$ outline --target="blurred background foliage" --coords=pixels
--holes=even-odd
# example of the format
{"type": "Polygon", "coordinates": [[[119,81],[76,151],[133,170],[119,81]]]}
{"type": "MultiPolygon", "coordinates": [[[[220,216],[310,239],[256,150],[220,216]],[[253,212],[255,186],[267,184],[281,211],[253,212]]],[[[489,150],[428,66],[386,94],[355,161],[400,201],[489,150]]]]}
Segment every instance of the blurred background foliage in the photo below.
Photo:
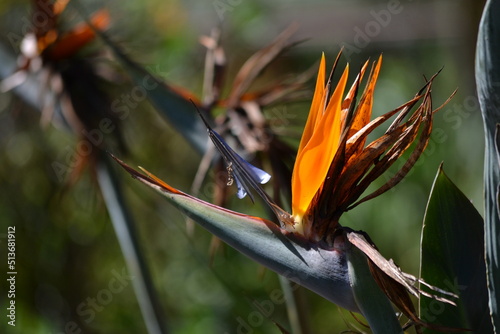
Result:
{"type": "MultiPolygon", "coordinates": [[[[458,95],[435,116],[434,131],[429,147],[408,177],[392,191],[364,204],[343,216],[343,225],[367,231],[385,256],[393,259],[407,272],[418,275],[420,234],[425,207],[434,176],[441,161],[447,174],[470,199],[479,211],[483,212],[482,168],[484,146],[480,113],[475,91],[473,64],[478,24],[484,1],[467,0],[405,1],[228,1],[126,1],[84,1],[88,9],[109,8],[112,22],[108,35],[128,52],[129,56],[166,81],[201,95],[205,50],[198,42],[200,35],[208,35],[213,27],[220,25],[229,68],[229,79],[252,53],[266,45],[293,21],[301,25],[294,38],[307,40],[279,57],[257,82],[265,86],[267,79],[287,78],[308,69],[318,61],[322,50],[327,54],[330,65],[342,45],[347,46],[344,57],[356,70],[367,57],[374,59],[383,52],[384,61],[375,94],[374,116],[379,115],[410,99],[423,84],[423,75],[429,77],[444,66],[432,89],[436,107],[458,87],[458,95]],[[396,2],[400,11],[378,26],[379,31],[363,39],[359,32],[370,28],[379,13],[396,2]]],[[[85,333],[141,333],[146,331],[131,284],[127,284],[105,305],[96,308],[95,317],[87,323],[76,311],[80,304],[90,308],[89,298],[96,298],[125,264],[105,207],[92,175],[86,172],[78,182],[71,186],[57,178],[53,162],[63,162],[76,144],[74,136],[51,125],[44,129],[40,128],[40,112],[9,91],[0,95],[0,243],[4,245],[7,226],[15,225],[17,233],[17,327],[18,333],[65,333],[67,323],[72,322],[85,333]]],[[[217,254],[211,268],[208,252],[211,236],[197,227],[194,236],[187,236],[184,217],[158,196],[123,175],[127,200],[138,223],[138,232],[172,333],[236,333],[241,322],[257,321],[255,301],[269,300],[271,292],[280,288],[277,277],[228,247],[217,254]]],[[[171,126],[144,100],[131,109],[123,124],[123,136],[130,151],[127,160],[133,165],[141,165],[181,190],[188,191],[201,158],[171,126]]],[[[313,333],[336,333],[358,325],[349,313],[308,291],[302,291],[303,308],[308,315],[313,333]]],[[[309,107],[309,100],[270,107],[265,112],[277,134],[297,146],[309,107]]],[[[30,1],[3,0],[0,6],[1,50],[13,56],[19,52],[11,37],[21,35],[29,15],[30,1]]],[[[279,333],[273,321],[287,325],[285,306],[281,304],[255,328],[255,333],[279,333]]],[[[131,92],[134,86],[120,76],[109,92],[112,102],[131,92]]],[[[235,199],[228,204],[234,210],[259,215],[264,210],[248,201],[235,199]]],[[[201,198],[211,199],[214,188],[209,179],[202,187],[201,198]]],[[[0,72],[3,78],[14,70],[2,61],[0,72]]],[[[68,11],[66,19],[78,21],[78,16],[68,11]]],[[[102,58],[109,66],[120,67],[108,59],[102,58]]],[[[6,321],[1,321],[0,331],[5,333],[6,321]]],[[[386,180],[382,177],[373,187],[379,186],[386,180]]],[[[0,252],[4,260],[6,247],[2,246],[0,252]]],[[[98,40],[95,47],[104,47],[98,40]]],[[[2,306],[6,296],[2,291],[2,306]]]]}

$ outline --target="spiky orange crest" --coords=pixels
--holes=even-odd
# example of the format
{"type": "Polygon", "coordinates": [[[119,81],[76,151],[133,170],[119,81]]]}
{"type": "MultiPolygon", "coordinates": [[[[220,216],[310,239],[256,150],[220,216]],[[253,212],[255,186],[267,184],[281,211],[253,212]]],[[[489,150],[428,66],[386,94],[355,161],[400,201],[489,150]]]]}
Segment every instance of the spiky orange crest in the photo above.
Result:
{"type": "Polygon", "coordinates": [[[299,147],[292,177],[292,214],[295,220],[299,223],[306,212],[313,198],[325,179],[328,169],[337,149],[340,137],[341,115],[340,111],[341,105],[341,100],[345,87],[348,75],[348,65],[345,69],[334,93],[326,105],[327,93],[327,88],[325,85],[325,57],[323,55],[321,60],[316,87],[308,119],[299,147]]]}
{"type": "MultiPolygon", "coordinates": [[[[344,101],[343,97],[348,75],[349,65],[347,65],[332,95],[328,98],[328,87],[330,82],[326,83],[326,67],[325,56],[322,55],[314,94],[309,114],[300,143],[292,177],[292,214],[299,230],[304,216],[306,215],[316,194],[322,187],[333,159],[338,149],[342,133],[346,122],[347,112],[354,97],[354,91],[366,68],[366,62],[344,101]]],[[[371,115],[373,90],[380,66],[380,61],[367,87],[368,93],[353,121],[350,132],[356,132],[369,122],[371,115]]]]}

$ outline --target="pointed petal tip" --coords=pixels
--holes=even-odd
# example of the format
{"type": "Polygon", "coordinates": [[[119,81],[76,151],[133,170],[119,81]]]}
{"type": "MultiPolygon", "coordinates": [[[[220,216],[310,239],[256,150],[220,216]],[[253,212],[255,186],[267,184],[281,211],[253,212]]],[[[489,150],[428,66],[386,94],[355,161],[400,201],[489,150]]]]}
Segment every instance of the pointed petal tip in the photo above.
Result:
{"type": "Polygon", "coordinates": [[[266,184],[271,179],[271,175],[265,172],[266,175],[263,177],[261,179],[260,183],[262,184],[266,184]]]}
{"type": "Polygon", "coordinates": [[[111,153],[107,152],[111,157],[134,178],[144,183],[157,186],[163,190],[171,193],[180,194],[185,194],[169,185],[159,178],[142,167],[138,167],[144,174],[134,169],[118,158],[111,153]]]}
{"type": "MultiPolygon", "coordinates": [[[[237,188],[237,192],[236,194],[239,199],[241,199],[245,198],[248,193],[249,190],[247,190],[246,185],[243,180],[241,180],[235,175],[232,176],[236,184],[237,188]]],[[[253,198],[250,194],[250,198],[252,201],[253,203],[253,198]]],[[[230,183],[227,184],[230,185],[230,183]]]]}
{"type": "Polygon", "coordinates": [[[271,179],[271,175],[265,171],[248,163],[248,165],[255,174],[256,178],[259,182],[261,184],[266,184],[271,179]]]}

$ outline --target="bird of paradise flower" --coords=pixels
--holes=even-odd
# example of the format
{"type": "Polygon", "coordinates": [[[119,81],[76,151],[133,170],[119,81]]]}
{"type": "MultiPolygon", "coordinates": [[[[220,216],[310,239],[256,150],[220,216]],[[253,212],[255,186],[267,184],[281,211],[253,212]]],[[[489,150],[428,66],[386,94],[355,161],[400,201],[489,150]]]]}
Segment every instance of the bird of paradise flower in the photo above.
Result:
{"type": "Polygon", "coordinates": [[[332,86],[332,78],[340,57],[340,52],[327,80],[325,55],[321,57],[315,90],[309,114],[299,146],[292,177],[292,214],[288,213],[275,204],[261,186],[271,178],[269,174],[247,162],[229,147],[222,138],[204,119],[211,139],[227,163],[228,184],[237,183],[238,197],[243,198],[248,194],[253,201],[252,189],[267,203],[276,216],[277,224],[264,219],[241,214],[201,201],[170,186],[144,169],[142,174],[114,157],[133,177],[157,190],[201,225],[247,256],[349,310],[362,313],[376,332],[390,333],[388,326],[400,332],[401,327],[390,321],[380,326],[381,308],[393,313],[392,308],[382,301],[377,307],[366,301],[359,287],[359,258],[369,269],[368,277],[361,277],[362,285],[368,285],[374,280],[382,293],[408,317],[410,324],[448,331],[455,330],[426,323],[419,319],[409,295],[424,296],[453,304],[448,298],[457,298],[452,294],[428,285],[423,281],[403,272],[392,261],[384,259],[366,233],[340,225],[339,220],[342,214],[363,202],[380,195],[398,184],[413,166],[426,147],[431,134],[433,114],[441,108],[432,108],[431,86],[436,75],[432,76],[412,99],[399,107],[371,121],[374,91],[382,62],[382,55],[372,66],[365,89],[358,101],[359,86],[370,62],[365,63],[356,77],[352,86],[344,97],[349,69],[347,64],[334,90],[332,86]],[[388,181],[372,193],[360,198],[370,184],[399,159],[415,142],[413,150],[401,169],[388,181]],[[395,115],[395,119],[382,136],[365,146],[368,134],[395,115]],[[427,286],[427,292],[416,287],[416,282],[427,286]]]}

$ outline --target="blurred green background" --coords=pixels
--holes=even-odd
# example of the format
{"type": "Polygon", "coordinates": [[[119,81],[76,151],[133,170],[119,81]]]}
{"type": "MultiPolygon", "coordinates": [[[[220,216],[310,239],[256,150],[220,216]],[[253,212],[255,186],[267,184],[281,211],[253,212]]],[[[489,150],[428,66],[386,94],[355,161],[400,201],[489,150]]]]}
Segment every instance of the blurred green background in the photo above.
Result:
{"type": "MultiPolygon", "coordinates": [[[[295,39],[308,39],[281,56],[265,73],[261,81],[294,75],[313,66],[324,50],[330,66],[341,46],[347,47],[342,62],[350,61],[352,74],[367,58],[376,59],[381,52],[385,57],[375,95],[374,116],[389,111],[411,98],[423,84],[423,75],[429,77],[444,66],[433,87],[434,102],[437,107],[458,87],[458,95],[435,116],[434,131],[429,147],[405,181],[389,192],[360,206],[343,216],[342,225],[367,231],[384,255],[395,260],[406,272],[418,275],[420,233],[426,203],[437,168],[442,161],[447,174],[471,200],[479,211],[483,212],[482,183],[483,147],[482,123],[474,85],[474,57],[477,29],[484,1],[467,0],[415,1],[229,1],[84,1],[90,9],[105,7],[111,12],[112,24],[109,35],[130,53],[131,57],[168,81],[200,95],[205,51],[198,41],[199,35],[209,35],[211,27],[220,26],[229,66],[229,78],[250,55],[267,44],[293,21],[301,25],[295,39]]],[[[69,321],[84,333],[142,333],[146,331],[130,281],[125,279],[123,287],[105,305],[82,317],[77,314],[78,307],[90,308],[90,301],[108,288],[110,281],[126,267],[103,201],[91,174],[87,173],[72,187],[60,181],[52,167],[54,161],[62,161],[75,145],[75,137],[53,126],[42,129],[39,124],[40,112],[9,91],[0,95],[0,227],[1,309],[5,311],[6,237],[7,226],[16,226],[17,254],[17,328],[8,327],[2,310],[0,333],[65,333],[69,321]]],[[[211,236],[199,227],[192,238],[186,235],[184,217],[157,195],[121,173],[127,200],[138,225],[139,237],[172,333],[235,333],[242,322],[257,321],[255,303],[270,299],[271,292],[280,288],[277,277],[228,247],[217,254],[211,268],[208,252],[211,236]]],[[[153,109],[146,99],[132,110],[123,123],[125,141],[130,150],[127,160],[132,166],[141,165],[181,190],[189,191],[201,157],[153,109]]],[[[349,313],[306,290],[301,297],[313,333],[340,333],[356,322],[349,313]]],[[[1,51],[13,55],[17,52],[11,36],[20,36],[31,2],[6,0],[0,4],[1,51]]],[[[310,100],[273,107],[265,111],[286,140],[298,143],[310,100]]],[[[286,308],[280,303],[253,329],[255,333],[280,333],[273,321],[286,326],[286,308]]],[[[256,215],[264,215],[263,211],[247,199],[230,201],[231,208],[256,215]]],[[[111,101],[130,91],[131,86],[125,82],[111,91],[111,101]]],[[[209,199],[214,188],[208,180],[202,189],[202,198],[209,199]]],[[[2,61],[0,74],[4,77],[13,67],[2,61]]],[[[376,185],[381,185],[385,180],[383,176],[376,185]]]]}

